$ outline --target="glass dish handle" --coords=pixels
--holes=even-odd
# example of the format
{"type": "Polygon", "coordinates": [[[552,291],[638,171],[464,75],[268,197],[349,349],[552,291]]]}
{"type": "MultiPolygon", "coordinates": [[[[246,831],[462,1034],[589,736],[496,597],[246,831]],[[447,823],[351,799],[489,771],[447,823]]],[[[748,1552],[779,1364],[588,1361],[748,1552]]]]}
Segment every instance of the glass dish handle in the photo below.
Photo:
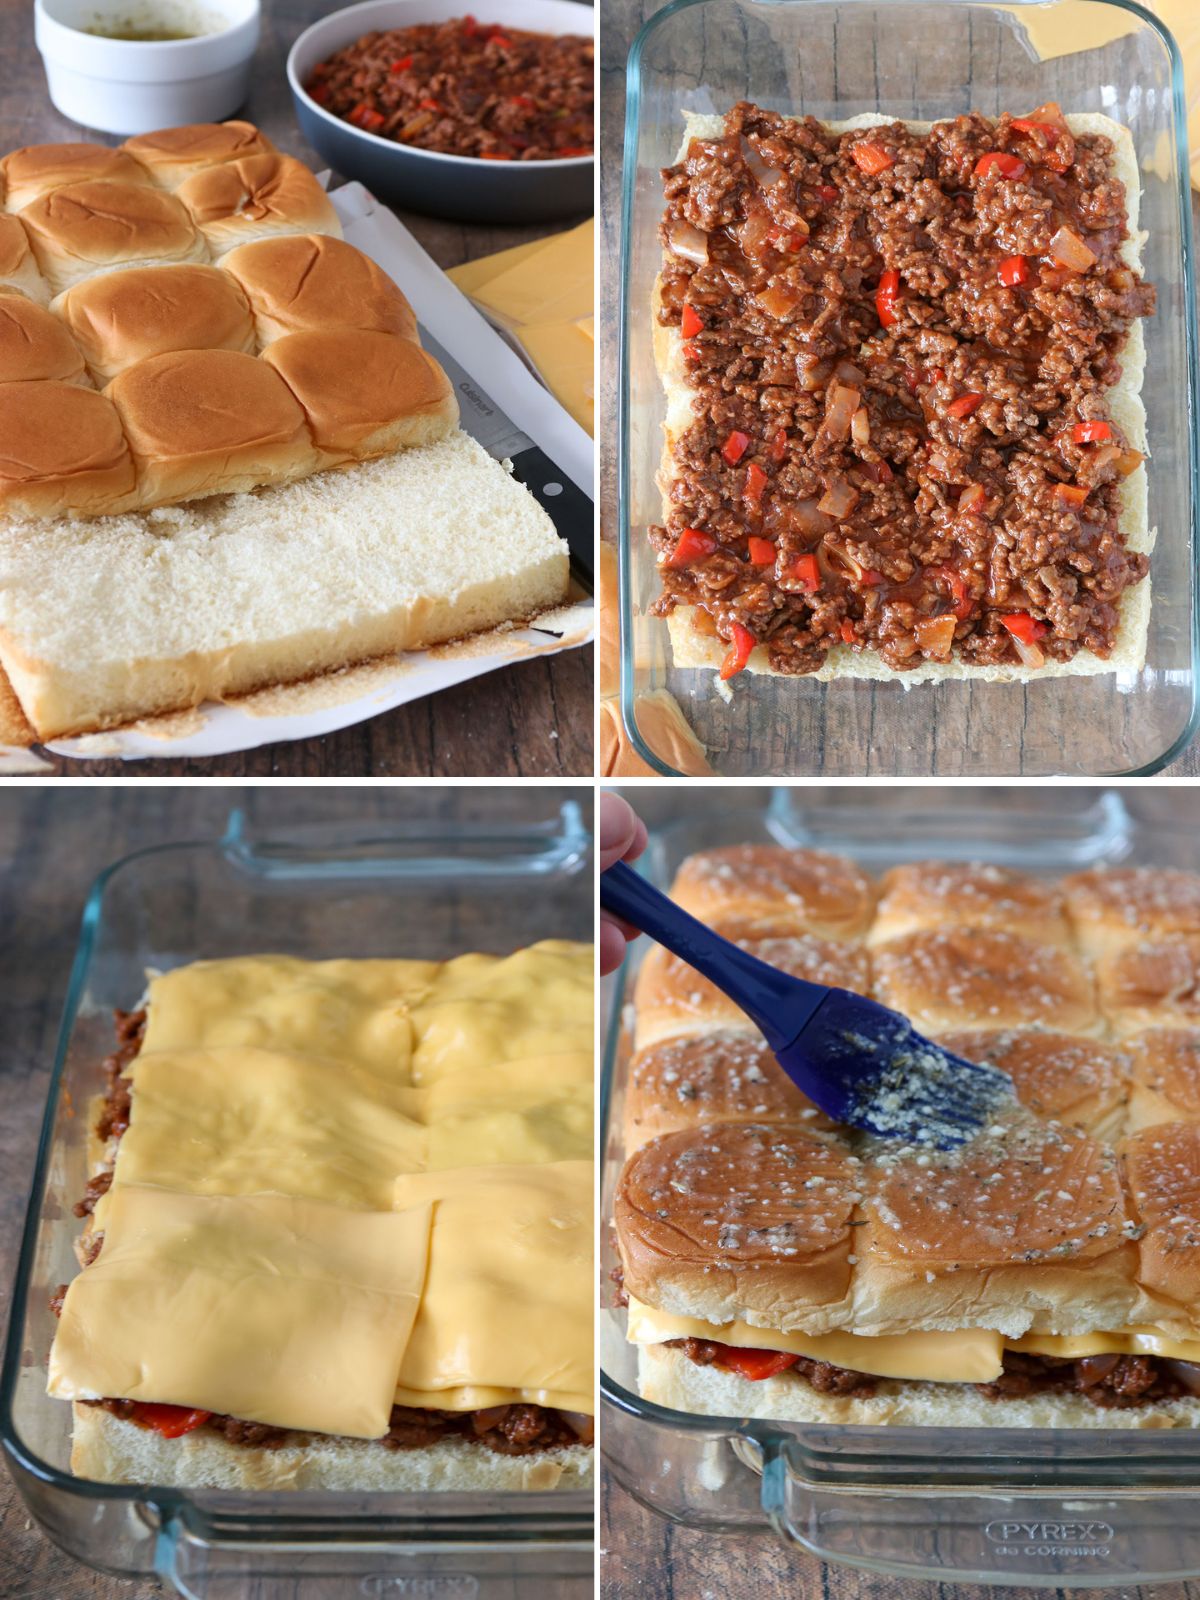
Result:
{"type": "Polygon", "coordinates": [[[870,1570],[908,1577],[952,1576],[960,1582],[1065,1589],[1096,1588],[1174,1580],[1200,1569],[1200,1495],[1162,1489],[1030,1491],[978,1488],[890,1487],[886,1495],[862,1491],[851,1484],[805,1482],[791,1465],[787,1440],[764,1444],[761,1497],[765,1514],[779,1536],[822,1560],[844,1562],[870,1570]]]}
{"type": "Polygon", "coordinates": [[[534,875],[580,871],[587,865],[591,839],[579,804],[568,800],[535,823],[405,822],[368,824],[355,831],[320,825],[293,827],[278,834],[251,826],[241,810],[232,811],[219,847],[233,865],[249,875],[276,880],[397,878],[413,881],[451,877],[497,882],[534,875]]]}

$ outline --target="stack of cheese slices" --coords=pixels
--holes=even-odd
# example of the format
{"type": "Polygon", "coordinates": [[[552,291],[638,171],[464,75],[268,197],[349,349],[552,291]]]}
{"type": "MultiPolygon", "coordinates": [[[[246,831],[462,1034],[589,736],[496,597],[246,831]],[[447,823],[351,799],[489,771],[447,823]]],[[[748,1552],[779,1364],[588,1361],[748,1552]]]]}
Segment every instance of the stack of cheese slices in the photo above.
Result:
{"type": "Polygon", "coordinates": [[[457,427],[458,403],[444,371],[422,348],[406,297],[370,259],[343,241],[337,213],[310,171],[244,122],[176,128],[134,138],[114,149],[84,143],[27,147],[0,160],[0,660],[33,732],[44,738],[110,726],[526,618],[566,597],[567,553],[538,504],[457,427]]]}
{"type": "Polygon", "coordinates": [[[194,963],[151,981],[142,1034],[116,1060],[108,1098],[91,1107],[91,1219],[78,1249],[85,1268],[67,1287],[49,1365],[49,1393],[76,1402],[72,1470],[97,1480],[246,1488],[570,1488],[590,1476],[592,1392],[592,954],[589,946],[549,940],[504,958],[471,954],[447,962],[256,957],[194,963]]]}
{"type": "Polygon", "coordinates": [[[1020,1104],[964,1148],[948,1154],[869,1139],[831,1124],[787,1079],[748,1020],[712,986],[662,949],[650,951],[637,978],[635,1038],[625,1103],[627,1156],[614,1214],[643,1392],[656,1402],[710,1414],[898,1424],[1129,1427],[1200,1426],[1200,876],[1166,869],[1087,871],[1054,883],[987,865],[924,863],[893,869],[878,886],[851,861],[815,852],[748,846],[708,851],[683,863],[672,892],[684,907],[764,959],[800,977],[873,995],[967,1058],[993,1063],[1012,1075],[1020,1104]]]}

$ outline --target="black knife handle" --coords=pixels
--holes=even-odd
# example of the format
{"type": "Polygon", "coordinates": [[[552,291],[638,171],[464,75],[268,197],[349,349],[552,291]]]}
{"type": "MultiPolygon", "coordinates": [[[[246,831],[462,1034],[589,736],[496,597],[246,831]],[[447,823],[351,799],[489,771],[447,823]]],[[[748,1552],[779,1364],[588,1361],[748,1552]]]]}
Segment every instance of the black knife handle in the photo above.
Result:
{"type": "Polygon", "coordinates": [[[558,532],[567,542],[570,550],[572,574],[592,593],[594,589],[594,506],[592,500],[567,477],[540,447],[532,446],[511,457],[514,475],[530,492],[551,518],[558,532]]]}

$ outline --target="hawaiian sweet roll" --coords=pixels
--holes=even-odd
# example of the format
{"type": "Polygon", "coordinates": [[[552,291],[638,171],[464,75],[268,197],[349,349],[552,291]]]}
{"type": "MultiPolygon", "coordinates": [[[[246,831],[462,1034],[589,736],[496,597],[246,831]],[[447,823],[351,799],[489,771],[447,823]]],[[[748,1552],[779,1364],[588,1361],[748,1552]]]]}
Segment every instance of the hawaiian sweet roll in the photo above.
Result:
{"type": "Polygon", "coordinates": [[[0,174],[7,211],[14,213],[54,190],[75,183],[92,180],[111,180],[123,183],[148,184],[152,181],[145,169],[126,151],[85,142],[73,142],[28,146],[10,152],[0,160],[0,174]]]}
{"type": "Polygon", "coordinates": [[[131,366],[150,357],[190,349],[222,349],[254,354],[257,347],[254,323],[247,300],[235,281],[217,268],[200,265],[139,268],[92,277],[74,286],[54,302],[53,308],[70,331],[98,385],[104,385],[131,366]]]}
{"type": "Polygon", "coordinates": [[[1165,1325],[1182,1326],[1193,1338],[1200,1334],[1200,1226],[1200,1125],[1188,1122],[1146,1128],[1130,1137],[1121,1148],[1124,1170],[1141,1229],[1139,1279],[1146,1291],[1163,1303],[1158,1320],[1165,1325]]]}
{"type": "Polygon", "coordinates": [[[1127,1044],[1132,1067],[1128,1125],[1131,1133],[1157,1124],[1183,1121],[1200,1123],[1200,1029],[1176,1028],[1152,1028],[1131,1038],[1127,1044]]]}
{"type": "Polygon", "coordinates": [[[776,1124],[725,1122],[668,1134],[642,1147],[626,1163],[617,1188],[614,1210],[627,1292],[664,1310],[717,1323],[738,1319],[763,1327],[822,1332],[845,1323],[857,1246],[852,1220],[861,1195],[862,1169],[857,1157],[799,1128],[776,1124]]]}
{"type": "Polygon", "coordinates": [[[0,215],[0,290],[17,291],[43,305],[48,304],[51,297],[49,286],[41,274],[31,248],[28,232],[17,216],[0,215]]]}
{"type": "Polygon", "coordinates": [[[921,1032],[937,1034],[966,1029],[998,1030],[1039,1025],[1069,1033],[1092,1034],[1101,1030],[1091,978],[1070,952],[1000,930],[951,927],[903,935],[871,951],[876,995],[884,1004],[905,1014],[921,1032]]]}
{"type": "Polygon", "coordinates": [[[0,384],[28,381],[49,380],[90,385],[81,350],[62,321],[49,310],[20,294],[3,292],[0,296],[0,384]]]}
{"type": "Polygon", "coordinates": [[[625,1140],[629,1154],[661,1135],[716,1122],[795,1123],[810,1131],[829,1130],[834,1124],[790,1081],[763,1040],[753,1032],[721,1028],[664,1039],[635,1053],[631,1061],[625,1099],[625,1140]]]}
{"type": "Polygon", "coordinates": [[[970,1061],[992,1065],[1011,1075],[1020,1103],[1040,1118],[1063,1121],[1107,1142],[1114,1142],[1123,1131],[1132,1062],[1130,1052],[1094,1039],[1050,1031],[1020,1029],[1003,1032],[959,1032],[942,1035],[938,1042],[954,1053],[970,1061]]]}
{"type": "Polygon", "coordinates": [[[1056,886],[1012,870],[981,863],[946,863],[933,861],[903,865],[890,870],[882,880],[880,899],[867,941],[873,945],[915,931],[955,925],[1004,930],[1046,943],[1069,944],[1070,936],[1062,894],[1056,886]]]}
{"type": "MultiPolygon", "coordinates": [[[[654,944],[647,952],[639,970],[636,986],[636,1042],[639,1048],[674,1035],[739,1024],[751,1029],[754,1025],[728,996],[677,956],[654,944]]],[[[746,937],[746,923],[728,924],[718,920],[714,930],[769,965],[808,982],[865,993],[870,991],[870,970],[865,950],[847,941],[832,940],[801,933],[788,936],[746,937]]]]}
{"type": "Polygon", "coordinates": [[[230,251],[221,261],[222,270],[238,282],[253,311],[259,343],[264,346],[290,333],[333,330],[343,328],[391,334],[415,340],[418,326],[410,304],[396,285],[367,255],[340,239],[314,232],[262,239],[230,251]]]}
{"type": "MultiPolygon", "coordinates": [[[[135,469],[118,412],[108,398],[77,382],[27,381],[0,383],[0,509],[9,517],[53,518],[69,508],[93,516],[130,504],[135,490],[135,469]]],[[[9,533],[15,541],[24,537],[19,527],[9,533]]]]}
{"type": "Polygon", "coordinates": [[[236,247],[272,235],[295,233],[341,235],[341,223],[329,199],[309,168],[291,157],[265,153],[213,166],[191,175],[176,189],[176,197],[187,207],[215,258],[236,247]]]}
{"type": "Polygon", "coordinates": [[[233,120],[223,123],[204,123],[168,128],[132,137],[121,148],[136,160],[158,186],[174,190],[194,173],[216,165],[275,152],[275,146],[258,128],[248,122],[233,120]]]}
{"type": "Polygon", "coordinates": [[[342,330],[288,334],[267,346],[258,364],[275,370],[302,408],[325,465],[375,456],[403,448],[428,444],[443,438],[458,424],[458,406],[454,390],[440,365],[413,340],[380,333],[342,330]]]}
{"type": "Polygon", "coordinates": [[[872,881],[850,860],[824,852],[757,845],[740,845],[700,852],[686,859],[680,867],[670,894],[681,906],[702,921],[737,919],[765,934],[807,931],[827,939],[855,939],[865,934],[875,905],[872,881]]]}
{"type": "Polygon", "coordinates": [[[1068,908],[1078,942],[1085,954],[1096,959],[1151,935],[1200,934],[1200,874],[1173,869],[1146,867],[1091,869],[1063,880],[1068,908]]]}
{"type": "Polygon", "coordinates": [[[40,269],[56,294],[97,273],[156,263],[207,262],[207,245],[181,202],[149,185],[102,180],[73,183],[43,196],[20,212],[40,269]]]}
{"type": "Polygon", "coordinates": [[[1096,967],[1101,1007],[1113,1032],[1120,1038],[1153,1026],[1200,1026],[1200,935],[1144,938],[1102,958],[1096,967]]]}
{"type": "Polygon", "coordinates": [[[234,350],[180,350],[146,359],[122,372],[104,391],[120,415],[137,468],[139,498],[143,505],[162,505],[215,493],[232,493],[300,477],[313,471],[319,463],[302,409],[276,371],[264,361],[234,350]]]}

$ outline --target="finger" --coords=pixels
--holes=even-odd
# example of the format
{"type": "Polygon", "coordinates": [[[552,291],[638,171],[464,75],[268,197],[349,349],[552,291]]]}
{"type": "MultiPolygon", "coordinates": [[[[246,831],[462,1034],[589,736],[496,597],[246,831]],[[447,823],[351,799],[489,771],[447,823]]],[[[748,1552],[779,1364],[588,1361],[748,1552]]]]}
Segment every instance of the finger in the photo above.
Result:
{"type": "Polygon", "coordinates": [[[606,919],[601,921],[599,947],[600,975],[605,975],[615,971],[622,963],[626,949],[626,939],[618,927],[606,919]]]}

